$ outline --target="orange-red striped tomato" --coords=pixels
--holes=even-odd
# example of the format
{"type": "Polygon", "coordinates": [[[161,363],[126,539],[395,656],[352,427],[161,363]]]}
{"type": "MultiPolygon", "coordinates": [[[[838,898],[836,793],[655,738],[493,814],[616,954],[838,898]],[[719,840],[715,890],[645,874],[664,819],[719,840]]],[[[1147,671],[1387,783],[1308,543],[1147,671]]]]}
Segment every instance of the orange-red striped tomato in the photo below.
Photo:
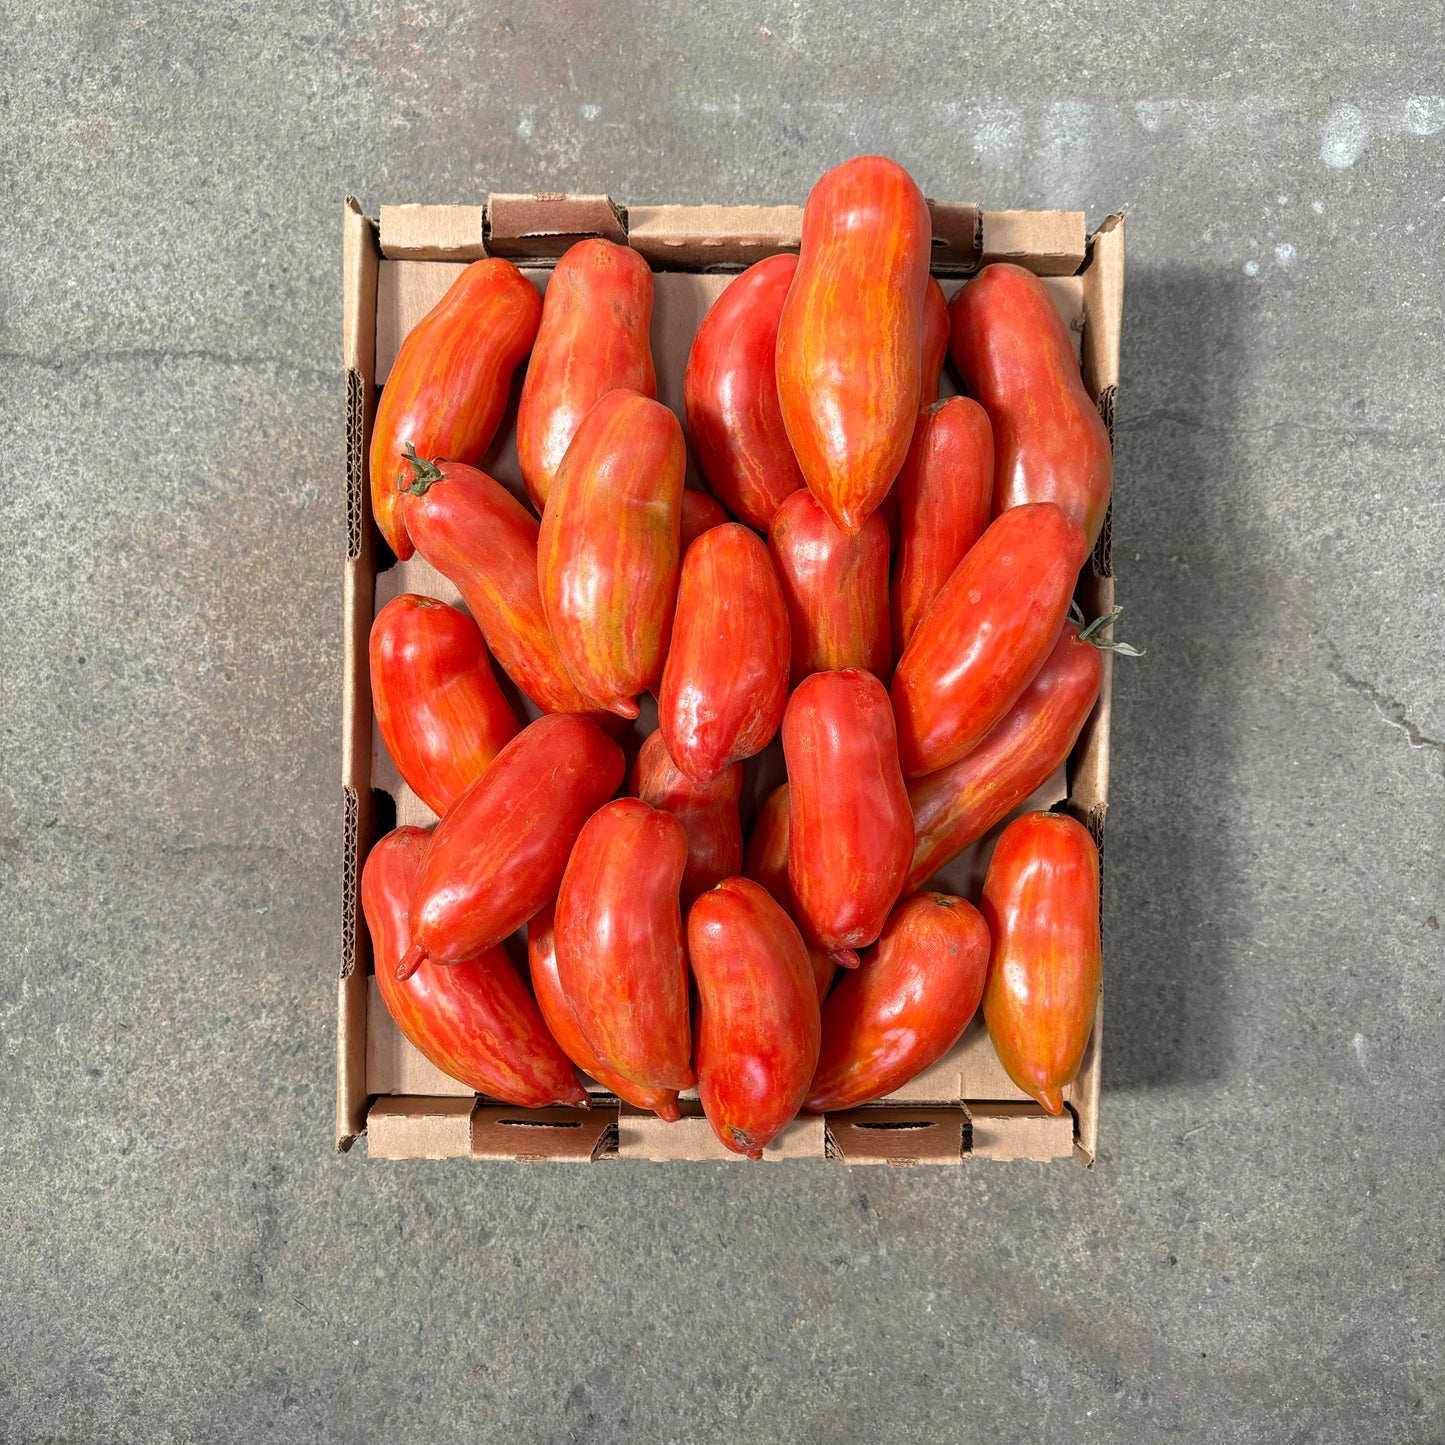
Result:
{"type": "Polygon", "coordinates": [[[793,692],[784,718],[782,736],[789,781],[789,881],[802,931],[826,951],[862,947],[876,939],[901,889],[913,851],[913,819],[899,766],[893,717],[883,685],[868,671],[847,670],[812,674],[793,692]]]}
{"type": "Polygon", "coordinates": [[[993,942],[983,1006],[991,1040],[1010,1079],[1054,1115],[1063,1112],[1063,1092],[1077,1074],[1093,1028],[1101,977],[1098,853],[1091,836],[1076,820],[1060,814],[1032,813],[1012,822],[997,841],[983,886],[982,908],[993,942]]]}
{"type": "Polygon", "coordinates": [[[1079,568],[1086,557],[1082,532],[1077,523],[1054,503],[1044,502],[1015,507],[998,516],[960,563],[919,622],[899,662],[891,687],[899,753],[905,776],[916,777],[948,766],[971,751],[1018,699],[1053,648],[1061,632],[1079,568]]]}
{"type": "Polygon", "coordinates": [[[414,553],[398,493],[413,480],[405,455],[408,445],[424,457],[440,456],[467,465],[482,459],[505,410],[513,371],[533,346],[543,307],[536,288],[507,260],[489,258],[472,263],[403,341],[384,387],[376,413],[369,462],[373,514],[384,539],[401,560],[414,553]]]}
{"type": "Polygon", "coordinates": [[[612,1071],[649,1088],[681,1090],[695,1083],[691,1054],[688,969],[679,894],[688,854],[686,833],[677,819],[635,798],[622,798],[601,808],[580,832],[557,898],[554,927],[558,974],[580,1030],[589,1047],[612,1071]]]}
{"type": "Polygon", "coordinates": [[[787,434],[807,484],[835,524],[854,535],[883,499],[906,455],[919,402],[923,316],[932,238],[929,210],[916,184],[902,167],[882,157],[859,157],[828,172],[815,186],[805,206],[799,262],[780,320],[776,356],[778,394],[787,434]]]}
{"type": "Polygon", "coordinates": [[[656,386],[650,336],[654,286],[649,265],[638,252],[603,239],[591,238],[575,243],[557,262],[548,281],[538,330],[521,396],[517,422],[517,452],[522,476],[534,505],[542,512],[567,448],[588,411],[607,392],[622,388],[655,398],[656,386]]]}
{"type": "Polygon", "coordinates": [[[628,790],[649,805],[672,814],[684,827],[688,844],[688,859],[681,886],[681,899],[684,912],[699,894],[738,872],[742,866],[743,844],[739,805],[744,773],[740,762],[725,768],[709,785],[699,785],[675,765],[660,730],[649,735],[638,754],[628,790]]]}
{"type": "Polygon", "coordinates": [[[787,606],[791,640],[790,682],[795,686],[810,673],[864,667],[886,682],[892,665],[888,583],[890,540],[885,522],[878,515],[869,516],[853,536],[833,524],[810,490],[792,494],[776,512],[768,544],[787,606]]]}
{"type": "Polygon", "coordinates": [[[575,1065],[620,1099],[638,1108],[650,1110],[668,1122],[675,1122],[680,1116],[677,1092],[671,1089],[650,1089],[634,1083],[609,1069],[588,1046],[577,1026],[575,1016],[558,977],[554,941],[554,906],[550,904],[527,923],[529,969],[536,1001],[546,1025],[562,1049],[575,1065]]]}
{"type": "Polygon", "coordinates": [[[977,403],[965,397],[952,397],[921,410],[909,452],[893,490],[900,506],[892,594],[893,634],[896,655],[901,656],[918,622],[959,563],[990,522],[994,466],[992,436],[987,415],[977,403]]]}
{"type": "Polygon", "coordinates": [[[1029,502],[1051,501],[1063,507],[1082,526],[1090,549],[1099,535],[1108,507],[1112,484],[1112,455],[1107,429],[1085,387],[1066,327],[1042,282],[1028,270],[1009,264],[994,264],[958,292],[951,303],[951,353],[970,394],[978,398],[991,419],[996,455],[994,513],[1029,502]]]}
{"type": "Polygon", "coordinates": [[[520,1107],[561,1104],[586,1106],[586,1098],[569,1061],[544,1025],[536,1004],[503,949],[496,948],[449,966],[425,964],[403,983],[396,978],[397,965],[409,948],[409,900],[431,834],[419,828],[405,827],[393,831],[372,847],[363,870],[361,897],[372,941],[376,982],[384,1004],[404,1036],[442,1071],[479,1092],[520,1107]]]}
{"type": "Polygon", "coordinates": [[[732,764],[760,753],[778,732],[787,698],[790,642],[788,614],[779,580],[765,544],[743,524],[731,523],[708,532],[688,551],[682,565],[672,637],[658,696],[659,725],[672,759],[697,784],[708,785],[732,764]]]}
{"type": "Polygon", "coordinates": [[[373,711],[384,744],[404,781],[438,815],[484,770],[520,727],[496,683],[480,631],[468,615],[435,599],[404,593],[385,605],[372,624],[369,649],[373,711]]]}
{"type": "Polygon", "coordinates": [[[920,408],[928,407],[938,399],[943,368],[948,352],[950,332],[950,319],[947,301],[937,280],[930,277],[926,288],[923,310],[920,373],[920,408]]]}
{"type": "Polygon", "coordinates": [[[858,970],[843,977],[824,1009],[822,1047],[817,1071],[804,1106],[812,1114],[851,1108],[890,1094],[947,1054],[977,1012],[988,969],[990,935],[978,910],[961,898],[931,892],[910,897],[893,911],[877,943],[867,951],[858,970]]]}
{"type": "Polygon", "coordinates": [[[819,1004],[805,943],[790,917],[758,883],[734,876],[701,896],[688,914],[687,945],[699,996],[696,1048],[698,1093],[705,1113],[718,1139],[733,1151],[756,1160],[799,1111],[817,1064],[819,1044],[819,1004]]]}
{"type": "Polygon", "coordinates": [[[435,464],[418,459],[411,464],[416,477],[404,498],[408,527],[423,558],[456,585],[500,666],[524,693],[545,712],[585,712],[595,709],[571,680],[546,621],[537,581],[537,522],[520,502],[495,480],[475,468],[444,461],[435,464]]]}
{"type": "Polygon", "coordinates": [[[708,483],[736,516],[759,531],[766,532],[781,501],[805,484],[783,423],[776,380],[777,334],[784,301],[798,264],[796,255],[776,255],[756,263],[733,280],[713,304],[694,336],[684,378],[684,394],[690,442],[708,483]]]}
{"type": "Polygon", "coordinates": [[[687,488],[683,493],[680,518],[680,551],[685,555],[692,543],[709,530],[726,524],[730,519],[726,510],[716,498],[695,489],[687,488]]]}
{"type": "Polygon", "coordinates": [[[638,716],[637,694],[658,684],[671,632],[679,569],[681,512],[686,452],[680,424],[669,408],[635,392],[615,389],[598,401],[580,425],[557,473],[540,528],[537,577],[547,617],[568,670],[579,689],[594,702],[625,718],[638,716]]]}

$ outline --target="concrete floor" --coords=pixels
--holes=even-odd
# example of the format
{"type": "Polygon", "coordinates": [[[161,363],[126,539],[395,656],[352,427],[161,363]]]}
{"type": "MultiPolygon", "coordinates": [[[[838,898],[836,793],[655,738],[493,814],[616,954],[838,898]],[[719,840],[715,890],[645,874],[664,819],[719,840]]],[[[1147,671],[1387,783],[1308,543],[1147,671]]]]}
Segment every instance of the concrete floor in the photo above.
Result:
{"type": "Polygon", "coordinates": [[[0,1441],[793,1441],[1442,1441],[1440,1146],[1445,680],[1441,666],[1445,41],[1439,7],[1402,4],[925,6],[645,3],[168,5],[4,3],[0,34],[0,615],[3,739],[0,1066],[0,1441]],[[626,201],[799,201],[823,167],[873,148],[908,162],[928,193],[999,205],[1128,208],[1130,235],[1114,550],[1129,636],[1150,655],[1118,669],[1105,957],[1110,1008],[1100,1164],[895,1172],[824,1167],[383,1165],[330,1149],[338,861],[342,413],[339,362],[341,201],[478,200],[489,190],[605,190],[626,201]]]}

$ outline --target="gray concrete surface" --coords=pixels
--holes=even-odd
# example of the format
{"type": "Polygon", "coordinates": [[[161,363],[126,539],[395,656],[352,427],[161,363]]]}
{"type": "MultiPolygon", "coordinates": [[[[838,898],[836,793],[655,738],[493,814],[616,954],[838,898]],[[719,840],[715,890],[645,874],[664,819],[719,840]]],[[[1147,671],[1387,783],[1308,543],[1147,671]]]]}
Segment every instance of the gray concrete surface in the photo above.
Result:
{"type": "Polygon", "coordinates": [[[1440,1144],[1445,716],[1441,640],[1445,42],[1438,6],[936,5],[598,4],[6,4],[0,29],[0,717],[4,724],[0,1030],[0,1441],[1157,1441],[1443,1441],[1440,1144]],[[1130,636],[1150,654],[1119,672],[1107,887],[1108,1036],[1100,1165],[897,1172],[732,1167],[385,1165],[330,1151],[338,891],[341,488],[340,201],[477,200],[490,188],[605,190],[630,201],[797,201],[827,164],[869,148],[905,159],[932,195],[1130,212],[1115,552],[1130,636]]]}

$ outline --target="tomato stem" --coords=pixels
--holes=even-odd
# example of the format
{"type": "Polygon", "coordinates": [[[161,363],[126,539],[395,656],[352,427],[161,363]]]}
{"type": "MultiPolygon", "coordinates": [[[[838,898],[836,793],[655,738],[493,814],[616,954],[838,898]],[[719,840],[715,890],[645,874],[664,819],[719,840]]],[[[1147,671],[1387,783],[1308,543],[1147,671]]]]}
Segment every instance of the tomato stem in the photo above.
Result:
{"type": "Polygon", "coordinates": [[[1111,651],[1126,656],[1140,657],[1145,655],[1145,649],[1137,649],[1126,643],[1103,638],[1099,635],[1113,624],[1123,612],[1123,605],[1115,605],[1109,613],[1100,616],[1090,623],[1085,623],[1084,615],[1076,601],[1070,604],[1070,617],[1080,628],[1078,640],[1089,644],[1101,650],[1111,651]]]}
{"type": "Polygon", "coordinates": [[[431,485],[442,479],[442,473],[435,463],[418,457],[413,444],[407,441],[404,449],[405,459],[411,466],[413,475],[409,485],[404,470],[398,474],[398,488],[418,497],[426,494],[431,485]]]}

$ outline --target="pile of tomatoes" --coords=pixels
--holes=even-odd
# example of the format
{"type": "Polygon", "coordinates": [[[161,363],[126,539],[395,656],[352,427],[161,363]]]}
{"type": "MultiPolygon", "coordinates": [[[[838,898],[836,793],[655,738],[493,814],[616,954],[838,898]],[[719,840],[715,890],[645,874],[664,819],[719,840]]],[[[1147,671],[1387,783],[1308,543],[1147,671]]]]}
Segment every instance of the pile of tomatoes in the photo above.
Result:
{"type": "Polygon", "coordinates": [[[586,239],[559,259],[544,296],[505,259],[473,263],[404,342],[379,403],[370,458],[374,519],[399,559],[417,552],[456,585],[469,613],[408,593],[376,616],[369,649],[375,718],[402,778],[441,818],[434,830],[399,827],[371,849],[361,884],[381,996],[404,1034],[440,1068],[484,1094],[521,1106],[586,1103],[578,1069],[630,1104],[676,1120],[679,1093],[694,1087],[720,1141],[755,1159],[797,1113],[844,1109],[888,1095],[950,1050],[981,1005],[1000,1060],[1019,1087],[1058,1114],[1091,1031],[1100,970],[1098,858],[1088,831],[1064,814],[1025,814],[999,837],[979,903],[923,888],[944,864],[1002,820],[1062,765],[1094,704],[1102,674],[1095,638],[1070,601],[1110,502],[1110,439],[1084,387],[1067,332],[1040,280],[1016,266],[990,265],[948,302],[930,273],[931,217],[917,185],[895,162],[865,156],[824,175],[806,202],[800,254],[767,258],[731,281],[697,331],[685,375],[687,436],[713,495],[684,488],[688,448],[680,419],[655,399],[649,265],[627,247],[586,239]],[[476,466],[500,425],[514,371],[526,360],[516,448],[533,511],[476,466]],[[740,811],[744,766],[780,736],[788,778],[758,810],[745,846],[740,811]],[[630,762],[620,741],[645,692],[656,694],[658,725],[630,762]],[[490,657],[543,715],[522,727],[492,675],[490,657]],[[970,395],[936,399],[947,355],[970,395]],[[530,981],[502,947],[525,924],[530,981]]]}

